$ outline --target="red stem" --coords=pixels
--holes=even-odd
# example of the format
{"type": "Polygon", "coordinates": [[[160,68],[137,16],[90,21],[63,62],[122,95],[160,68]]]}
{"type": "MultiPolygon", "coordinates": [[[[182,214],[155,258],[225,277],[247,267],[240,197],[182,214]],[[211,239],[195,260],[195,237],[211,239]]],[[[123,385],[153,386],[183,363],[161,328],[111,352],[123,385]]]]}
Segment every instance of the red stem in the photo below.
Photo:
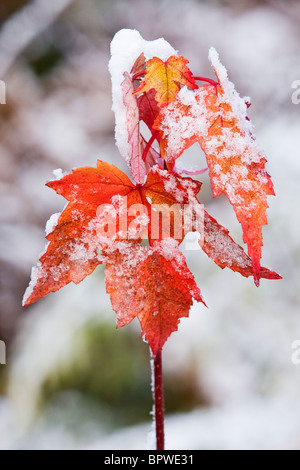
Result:
{"type": "Polygon", "coordinates": [[[145,71],[141,72],[140,72],[133,75],[132,80],[133,81],[137,80],[139,78],[144,75],[145,75],[145,71]]]}
{"type": "Polygon", "coordinates": [[[214,86],[217,86],[218,84],[219,83],[211,79],[203,77],[193,77],[195,80],[204,81],[214,86]]]}
{"type": "Polygon", "coordinates": [[[163,385],[162,362],[162,355],[160,351],[154,358],[154,390],[153,394],[154,402],[155,413],[156,435],[156,442],[157,450],[164,450],[164,411],[165,413],[164,404],[164,392],[163,385]]]}
{"type": "Polygon", "coordinates": [[[151,146],[155,140],[158,136],[159,135],[159,131],[157,130],[153,132],[152,136],[146,146],[143,152],[142,156],[142,160],[145,161],[148,153],[151,147],[151,146]]]}

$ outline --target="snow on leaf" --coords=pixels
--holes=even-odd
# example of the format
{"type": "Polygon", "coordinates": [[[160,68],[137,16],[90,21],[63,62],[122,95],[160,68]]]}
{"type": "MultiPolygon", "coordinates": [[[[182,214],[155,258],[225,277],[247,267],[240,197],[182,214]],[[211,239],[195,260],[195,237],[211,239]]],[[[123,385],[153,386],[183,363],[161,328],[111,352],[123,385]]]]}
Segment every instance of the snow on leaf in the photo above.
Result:
{"type": "MultiPolygon", "coordinates": [[[[240,245],[235,242],[229,235],[229,231],[217,222],[202,206],[196,197],[202,184],[190,178],[185,178],[166,170],[155,167],[149,176],[147,181],[152,190],[151,196],[153,201],[157,201],[163,197],[166,204],[165,190],[168,194],[168,204],[173,207],[180,202],[182,208],[185,208],[185,220],[183,236],[189,231],[197,231],[200,235],[199,244],[203,251],[219,266],[223,269],[227,267],[236,272],[238,272],[245,277],[253,276],[253,268],[251,259],[240,245]],[[190,217],[190,221],[186,219],[190,217]]],[[[260,278],[273,279],[282,279],[277,273],[273,272],[266,268],[260,267],[260,278]]]]}
{"type": "Polygon", "coordinates": [[[23,305],[27,306],[51,292],[55,292],[72,281],[77,284],[83,280],[88,275],[93,272],[96,266],[100,264],[97,255],[97,246],[95,246],[93,238],[94,234],[89,228],[89,222],[96,215],[92,208],[88,209],[86,205],[69,203],[68,207],[62,213],[59,218],[58,223],[53,232],[47,235],[49,243],[44,254],[41,257],[37,267],[33,268],[31,282],[24,296],[23,305]]]}
{"type": "Polygon", "coordinates": [[[178,175],[166,170],[163,170],[156,165],[151,171],[148,176],[147,181],[143,189],[145,197],[151,199],[151,210],[150,214],[151,222],[151,234],[149,237],[151,243],[155,240],[160,240],[172,237],[181,242],[189,231],[192,231],[194,220],[197,216],[201,223],[203,219],[203,209],[196,196],[201,187],[201,183],[193,180],[189,177],[183,178],[178,175]],[[158,233],[159,235],[153,236],[158,233]]]}
{"type": "Polygon", "coordinates": [[[188,317],[190,308],[194,300],[204,303],[199,289],[196,284],[193,276],[186,265],[184,256],[174,244],[174,240],[165,240],[148,249],[139,245],[128,245],[127,249],[122,252],[116,250],[106,257],[106,281],[107,291],[110,295],[113,308],[117,315],[117,327],[125,326],[137,316],[141,324],[143,336],[150,346],[154,356],[161,351],[167,339],[178,327],[179,322],[182,317],[188,317]]]}
{"type": "Polygon", "coordinates": [[[128,159],[130,145],[128,141],[126,118],[127,112],[123,97],[123,91],[121,85],[124,80],[124,72],[130,72],[133,68],[133,73],[135,73],[134,66],[138,67],[137,61],[140,57],[142,53],[147,61],[155,56],[164,61],[171,56],[176,56],[176,52],[167,41],[162,38],[152,41],[148,41],[143,39],[137,30],[123,29],[116,33],[111,43],[111,58],[109,64],[109,70],[111,75],[112,87],[112,98],[113,104],[112,108],[115,114],[116,123],[115,132],[116,143],[123,158],[128,159]]]}
{"type": "Polygon", "coordinates": [[[146,74],[140,85],[136,91],[136,94],[140,94],[154,89],[156,101],[158,102],[159,106],[166,105],[175,100],[177,95],[180,90],[181,86],[187,86],[193,89],[198,88],[192,75],[191,72],[187,66],[188,60],[183,57],[171,56],[165,62],[155,56],[146,63],[146,74]]]}
{"type": "Polygon", "coordinates": [[[224,193],[232,205],[243,230],[243,240],[247,245],[249,255],[252,261],[255,283],[259,284],[262,241],[262,226],[267,223],[266,213],[268,195],[274,195],[273,185],[265,167],[266,159],[264,155],[257,147],[253,134],[253,128],[247,117],[247,105],[235,90],[233,84],[228,80],[226,70],[217,60],[218,56],[212,50],[210,54],[220,83],[215,86],[205,85],[195,92],[184,87],[178,94],[177,99],[168,106],[162,108],[154,126],[161,134],[161,154],[170,165],[174,165],[175,160],[181,155],[183,151],[198,141],[206,155],[214,197],[224,193]]]}
{"type": "MultiPolygon", "coordinates": [[[[135,186],[124,173],[114,166],[98,160],[97,168],[87,167],[76,169],[71,173],[58,180],[46,184],[67,199],[69,203],[61,214],[51,218],[47,226],[47,249],[40,259],[37,267],[33,269],[32,280],[24,298],[24,305],[28,305],[51,292],[55,292],[72,281],[78,283],[91,273],[102,260],[98,255],[98,250],[103,247],[107,249],[116,242],[123,242],[129,240],[137,242],[147,235],[151,244],[171,236],[176,236],[177,221],[179,226],[178,238],[181,242],[184,236],[180,223],[182,218],[180,203],[184,202],[181,197],[179,201],[165,189],[164,172],[160,173],[153,169],[148,176],[146,184],[135,186]],[[152,205],[148,202],[147,198],[152,201],[152,205]]],[[[184,194],[184,189],[182,185],[180,191],[184,194]]]]}
{"type": "MultiPolygon", "coordinates": [[[[253,276],[253,268],[251,258],[247,255],[242,247],[235,242],[229,235],[229,231],[222,226],[212,217],[205,211],[204,222],[204,239],[199,241],[199,243],[204,252],[219,266],[223,269],[227,267],[233,271],[238,272],[245,277],[253,276]]],[[[271,271],[261,266],[259,276],[260,278],[271,279],[281,279],[281,276],[276,273],[271,271]]]]}
{"type": "Polygon", "coordinates": [[[60,216],[55,218],[55,224],[48,222],[48,231],[51,226],[52,231],[47,236],[48,244],[45,252],[41,257],[37,267],[33,268],[31,283],[24,296],[23,304],[27,306],[51,292],[55,292],[72,281],[77,284],[93,271],[100,262],[97,251],[100,247],[99,242],[97,220],[97,213],[99,206],[110,203],[112,197],[116,194],[123,196],[129,195],[134,186],[125,174],[112,165],[99,161],[96,168],[86,167],[75,170],[61,179],[47,183],[47,186],[53,189],[67,199],[69,203],[60,216]]]}

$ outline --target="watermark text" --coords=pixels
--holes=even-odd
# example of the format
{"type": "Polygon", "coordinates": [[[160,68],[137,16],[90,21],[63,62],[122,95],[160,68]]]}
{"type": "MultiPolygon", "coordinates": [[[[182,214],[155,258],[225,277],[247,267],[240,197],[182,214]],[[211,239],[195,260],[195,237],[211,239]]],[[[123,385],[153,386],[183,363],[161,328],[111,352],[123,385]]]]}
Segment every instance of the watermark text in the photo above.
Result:
{"type": "MultiPolygon", "coordinates": [[[[204,207],[200,204],[153,204],[149,205],[139,204],[130,204],[126,196],[117,198],[110,204],[100,205],[97,209],[97,216],[96,229],[98,238],[103,241],[116,240],[135,240],[139,239],[164,240],[169,238],[173,238],[179,241],[183,240],[188,233],[197,232],[198,237],[197,244],[201,246],[204,238],[204,207]]],[[[195,246],[194,241],[190,240],[185,248],[192,250],[195,246]]]]}
{"type": "Polygon", "coordinates": [[[300,365],[300,340],[295,340],[292,344],[292,348],[294,351],[291,357],[291,360],[294,365],[300,365]]]}

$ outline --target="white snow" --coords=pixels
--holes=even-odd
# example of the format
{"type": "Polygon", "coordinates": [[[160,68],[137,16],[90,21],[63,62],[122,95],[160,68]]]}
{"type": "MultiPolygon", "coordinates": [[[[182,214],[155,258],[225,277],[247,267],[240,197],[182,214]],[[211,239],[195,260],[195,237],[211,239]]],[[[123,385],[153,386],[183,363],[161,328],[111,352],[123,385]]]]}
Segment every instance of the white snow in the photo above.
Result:
{"type": "Polygon", "coordinates": [[[184,265],[184,258],[178,248],[179,245],[177,241],[172,238],[166,238],[159,243],[155,243],[154,248],[155,246],[154,251],[155,251],[162,255],[167,261],[172,262],[173,262],[173,266],[177,269],[184,265]]]}
{"type": "Polygon", "coordinates": [[[61,211],[60,213],[56,213],[51,216],[46,225],[45,231],[46,235],[46,236],[53,232],[58,223],[59,218],[61,214],[61,211]]]}
{"type": "Polygon", "coordinates": [[[209,128],[211,124],[212,112],[208,110],[204,100],[209,92],[205,89],[194,90],[190,90],[184,87],[178,92],[177,100],[171,103],[161,111],[162,120],[160,128],[163,132],[164,136],[167,140],[166,159],[170,160],[178,158],[188,145],[188,139],[194,138],[193,143],[197,141],[197,136],[204,139],[208,134],[209,128]],[[190,108],[185,109],[186,105],[190,108]]]}
{"type": "Polygon", "coordinates": [[[22,306],[24,306],[26,302],[29,298],[33,292],[34,289],[40,277],[41,267],[41,263],[39,262],[38,261],[37,265],[32,268],[31,275],[31,279],[29,284],[24,294],[22,302],[22,306]]]}
{"type": "Polygon", "coordinates": [[[65,172],[60,168],[59,168],[55,170],[53,170],[53,173],[55,180],[59,180],[61,179],[69,173],[65,172]]]}
{"type": "MultiPolygon", "coordinates": [[[[212,47],[209,51],[209,59],[219,80],[221,86],[224,92],[223,96],[218,95],[218,105],[225,103],[230,105],[233,112],[231,116],[238,120],[238,126],[243,136],[243,141],[246,142],[247,146],[253,146],[254,132],[254,128],[251,121],[247,120],[247,107],[246,103],[251,103],[251,99],[248,97],[241,98],[234,85],[228,78],[228,73],[224,65],[220,61],[218,52],[212,47]]],[[[242,152],[246,146],[244,143],[237,140],[233,144],[237,149],[240,144],[241,148],[240,151],[242,152]]],[[[232,142],[232,133],[230,133],[230,137],[225,140],[228,145],[232,142]]],[[[228,119],[230,116],[228,111],[226,114],[228,119]]]]}

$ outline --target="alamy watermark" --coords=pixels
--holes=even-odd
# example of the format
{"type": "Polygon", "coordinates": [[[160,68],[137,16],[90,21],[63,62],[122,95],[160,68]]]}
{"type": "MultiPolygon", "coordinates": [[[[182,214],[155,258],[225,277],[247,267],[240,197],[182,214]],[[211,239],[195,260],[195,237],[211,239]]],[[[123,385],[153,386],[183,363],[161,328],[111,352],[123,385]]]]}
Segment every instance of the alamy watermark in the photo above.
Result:
{"type": "Polygon", "coordinates": [[[1,365],[5,365],[6,363],[6,346],[4,342],[2,341],[0,341],[0,363],[1,365]]]}
{"type": "MultiPolygon", "coordinates": [[[[194,204],[174,204],[170,206],[167,204],[152,204],[146,205],[138,203],[136,204],[130,204],[126,196],[117,196],[112,199],[112,204],[100,205],[97,210],[97,216],[96,227],[98,239],[104,242],[111,241],[141,239],[162,240],[170,238],[181,240],[190,232],[197,232],[198,236],[197,245],[200,246],[204,239],[204,208],[200,203],[194,204]]],[[[195,241],[190,239],[186,243],[186,250],[192,250],[196,248],[195,241]]]]}
{"type": "Polygon", "coordinates": [[[6,85],[4,81],[0,80],[0,104],[6,104],[6,85]]]}
{"type": "Polygon", "coordinates": [[[300,103],[300,80],[295,80],[292,84],[292,89],[296,89],[295,90],[292,94],[292,103],[296,105],[299,105],[300,103]]]}
{"type": "Polygon", "coordinates": [[[300,340],[295,340],[292,344],[291,348],[295,351],[292,353],[291,360],[294,365],[300,365],[300,340]]]}

